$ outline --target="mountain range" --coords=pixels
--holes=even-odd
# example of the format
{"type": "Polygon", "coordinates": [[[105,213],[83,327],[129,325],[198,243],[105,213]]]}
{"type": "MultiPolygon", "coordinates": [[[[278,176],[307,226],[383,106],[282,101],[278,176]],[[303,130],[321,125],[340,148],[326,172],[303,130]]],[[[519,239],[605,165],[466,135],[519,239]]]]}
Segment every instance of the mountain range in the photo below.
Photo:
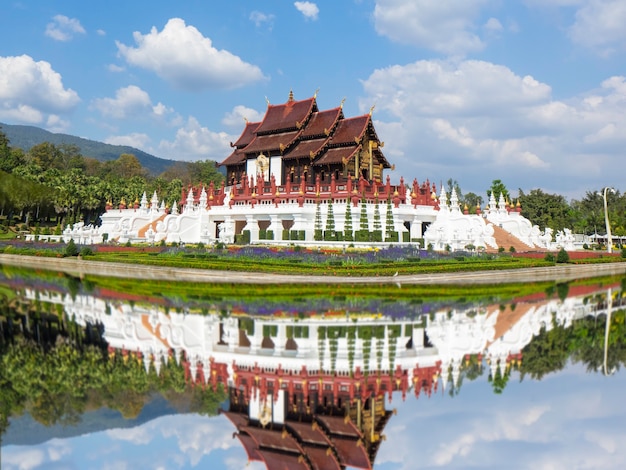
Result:
{"type": "Polygon", "coordinates": [[[76,145],[83,156],[94,158],[100,161],[117,160],[121,154],[132,154],[136,156],[144,168],[148,169],[151,174],[158,175],[174,164],[174,160],[163,159],[129,146],[115,145],[108,144],[71,135],[59,133],[53,133],[34,126],[18,125],[11,125],[0,122],[0,131],[4,133],[10,142],[10,146],[14,148],[20,148],[26,152],[36,145],[44,142],[48,142],[58,146],[62,144],[76,145]]]}

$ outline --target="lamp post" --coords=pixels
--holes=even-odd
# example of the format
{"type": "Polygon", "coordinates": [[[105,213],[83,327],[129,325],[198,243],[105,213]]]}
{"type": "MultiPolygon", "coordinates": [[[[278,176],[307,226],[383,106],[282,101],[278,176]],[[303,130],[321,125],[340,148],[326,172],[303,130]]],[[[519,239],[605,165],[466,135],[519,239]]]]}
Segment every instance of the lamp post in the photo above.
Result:
{"type": "Polygon", "coordinates": [[[609,187],[605,187],[602,194],[603,198],[606,230],[607,242],[607,252],[612,254],[612,238],[609,219],[607,204],[607,190],[611,190],[615,194],[615,189],[609,187]]]}

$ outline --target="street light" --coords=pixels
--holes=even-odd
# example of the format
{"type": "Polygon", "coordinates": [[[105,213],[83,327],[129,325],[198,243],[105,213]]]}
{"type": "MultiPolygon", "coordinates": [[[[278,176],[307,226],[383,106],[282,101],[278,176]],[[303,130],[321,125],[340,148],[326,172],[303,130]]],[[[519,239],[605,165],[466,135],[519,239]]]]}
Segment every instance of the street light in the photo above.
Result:
{"type": "Polygon", "coordinates": [[[612,254],[612,238],[609,219],[607,204],[607,190],[609,190],[615,194],[615,189],[609,187],[605,187],[601,195],[603,196],[604,208],[605,221],[607,236],[607,252],[612,254]]]}

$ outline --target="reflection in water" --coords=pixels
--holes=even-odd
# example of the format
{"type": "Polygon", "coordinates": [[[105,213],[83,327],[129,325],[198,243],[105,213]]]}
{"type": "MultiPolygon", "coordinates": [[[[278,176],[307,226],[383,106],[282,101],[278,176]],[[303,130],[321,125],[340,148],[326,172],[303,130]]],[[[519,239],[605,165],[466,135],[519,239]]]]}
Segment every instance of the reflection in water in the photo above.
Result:
{"type": "MultiPolygon", "coordinates": [[[[251,462],[263,462],[267,468],[372,468],[385,437],[385,428],[393,419],[393,411],[386,406],[441,392],[457,396],[464,382],[486,375],[495,394],[502,394],[514,370],[522,377],[539,379],[576,361],[585,364],[590,371],[615,372],[626,359],[623,305],[625,301],[619,283],[608,287],[574,286],[555,295],[537,295],[501,304],[435,308],[430,313],[402,318],[395,313],[389,317],[384,310],[356,313],[348,309],[311,311],[294,315],[288,311],[252,316],[238,308],[235,312],[216,305],[202,305],[203,314],[193,314],[189,306],[179,305],[175,310],[164,304],[124,300],[125,295],[108,292],[97,295],[47,286],[40,288],[13,280],[6,282],[18,292],[15,296],[4,294],[0,316],[1,365],[0,378],[0,435],[5,433],[4,444],[19,443],[19,415],[26,411],[44,426],[65,425],[80,426],[82,417],[102,407],[119,410],[124,417],[136,420],[155,393],[167,400],[174,412],[198,412],[209,416],[221,411],[251,462]]],[[[119,420],[110,427],[120,427],[119,420]]]]}

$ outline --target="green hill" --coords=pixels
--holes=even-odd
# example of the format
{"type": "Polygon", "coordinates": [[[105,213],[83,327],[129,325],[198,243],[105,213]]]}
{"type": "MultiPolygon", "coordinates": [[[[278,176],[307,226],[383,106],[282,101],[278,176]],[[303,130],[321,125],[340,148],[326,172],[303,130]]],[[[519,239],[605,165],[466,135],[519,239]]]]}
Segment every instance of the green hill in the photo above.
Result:
{"type": "Polygon", "coordinates": [[[36,145],[45,142],[49,142],[56,145],[64,144],[75,145],[79,148],[83,156],[94,158],[101,161],[117,160],[122,153],[134,154],[142,165],[153,174],[158,175],[176,162],[176,161],[159,158],[135,148],[129,146],[113,145],[66,134],[53,133],[34,126],[16,125],[11,125],[0,123],[0,129],[9,139],[11,147],[22,149],[26,152],[36,145]]]}

